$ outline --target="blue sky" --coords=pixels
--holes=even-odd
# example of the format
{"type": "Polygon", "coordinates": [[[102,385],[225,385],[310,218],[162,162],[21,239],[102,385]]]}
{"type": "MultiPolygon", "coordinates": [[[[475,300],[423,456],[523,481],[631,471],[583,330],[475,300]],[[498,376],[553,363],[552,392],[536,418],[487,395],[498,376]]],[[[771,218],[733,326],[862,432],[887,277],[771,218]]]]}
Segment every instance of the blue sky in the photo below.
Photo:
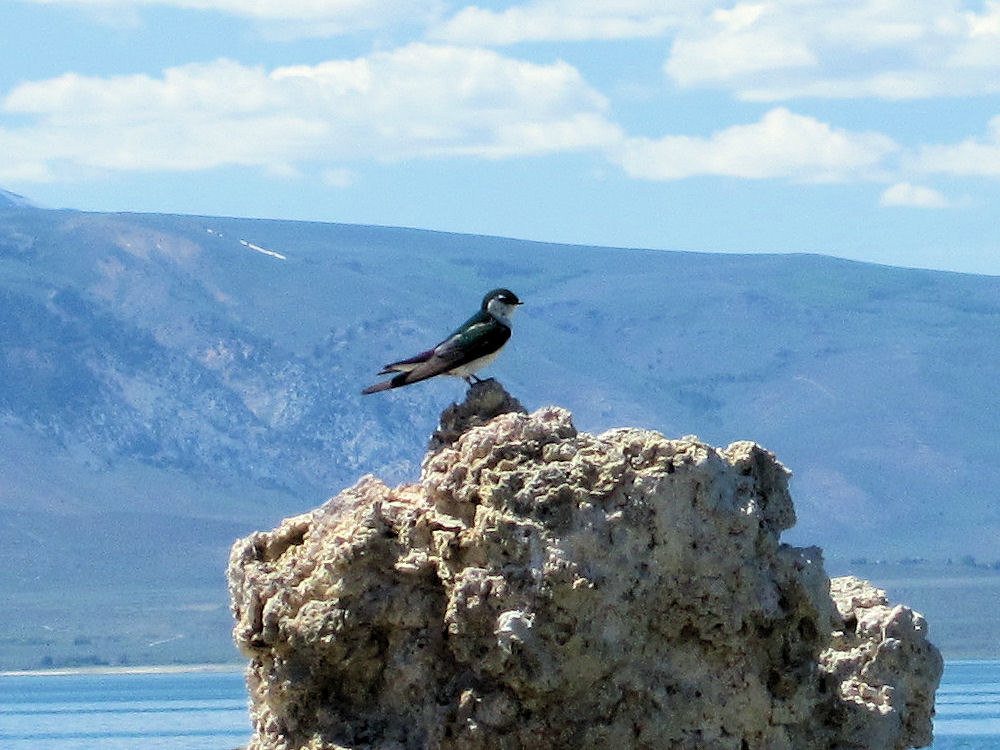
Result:
{"type": "Polygon", "coordinates": [[[641,0],[529,0],[525,2],[426,0],[3,0],[0,7],[0,185],[50,207],[189,213],[396,225],[574,243],[726,252],[814,252],[891,264],[1000,275],[1000,2],[935,0],[776,0],[762,2],[641,0]]]}

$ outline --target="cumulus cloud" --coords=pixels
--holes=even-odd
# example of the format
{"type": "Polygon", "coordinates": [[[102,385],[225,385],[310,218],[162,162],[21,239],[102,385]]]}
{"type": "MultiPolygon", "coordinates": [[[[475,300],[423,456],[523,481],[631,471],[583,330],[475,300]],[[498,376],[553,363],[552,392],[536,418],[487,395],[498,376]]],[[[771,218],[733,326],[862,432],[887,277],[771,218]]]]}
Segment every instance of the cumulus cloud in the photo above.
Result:
{"type": "Polygon", "coordinates": [[[90,77],[75,74],[19,85],[0,102],[0,109],[27,123],[0,128],[0,173],[44,179],[86,170],[195,170],[227,165],[261,167],[276,173],[294,173],[297,164],[332,165],[371,159],[388,160],[455,155],[497,158],[603,147],[621,138],[620,130],[604,116],[608,102],[571,66],[563,62],[541,65],[510,58],[489,50],[416,44],[359,58],[268,70],[226,60],[170,68],[157,78],[145,75],[90,77]]]}
{"type": "Polygon", "coordinates": [[[886,160],[898,151],[898,146],[888,137],[875,133],[859,133],[836,128],[811,117],[796,114],[784,108],[774,108],[755,123],[730,127],[704,137],[670,135],[659,139],[631,138],[623,143],[617,160],[630,176],[653,180],[674,180],[700,175],[717,175],[757,179],[782,178],[805,182],[824,182],[875,178],[883,172],[886,160]]]}
{"type": "Polygon", "coordinates": [[[680,87],[724,87],[746,101],[779,101],[803,97],[904,99],[1000,92],[1000,0],[987,0],[975,9],[960,0],[756,0],[698,0],[688,3],[665,3],[654,0],[609,0],[600,3],[575,0],[531,0],[495,11],[471,4],[429,30],[430,37],[463,44],[500,45],[536,41],[596,40],[663,37],[666,76],[680,87]]]}
{"type": "Polygon", "coordinates": [[[729,9],[712,10],[698,27],[687,29],[678,34],[664,68],[667,74],[680,85],[689,86],[745,79],[767,71],[817,66],[816,56],[804,38],[776,18],[780,9],[775,3],[740,3],[729,9]]]}
{"type": "Polygon", "coordinates": [[[977,176],[1000,177],[1000,116],[993,118],[989,123],[987,135],[980,138],[970,138],[955,144],[945,144],[927,145],[920,148],[909,164],[910,168],[923,173],[943,173],[960,176],[977,176]]]}
{"type": "Polygon", "coordinates": [[[987,0],[980,12],[966,10],[959,0],[870,0],[849,3],[841,0],[774,0],[762,2],[741,2],[729,9],[712,9],[697,23],[678,30],[664,68],[668,76],[681,86],[714,86],[732,89],[744,100],[775,101],[799,97],[851,98],[858,97],[897,99],[993,93],[1000,90],[1000,1],[987,0]]]}
{"type": "Polygon", "coordinates": [[[900,182],[886,189],[880,197],[880,206],[892,206],[926,208],[948,208],[953,204],[942,194],[938,191],[924,186],[914,185],[908,182],[900,182]]]}
{"type": "Polygon", "coordinates": [[[96,77],[75,74],[19,85],[0,101],[0,109],[20,124],[0,127],[0,178],[18,182],[73,177],[96,171],[192,171],[237,165],[292,177],[311,167],[330,186],[349,187],[356,180],[353,166],[365,161],[465,157],[497,159],[585,150],[608,159],[634,178],[671,181],[705,174],[813,182],[884,178],[888,162],[900,148],[884,134],[847,131],[778,106],[757,122],[724,128],[708,136],[668,135],[658,139],[630,137],[608,116],[608,101],[567,63],[538,64],[510,58],[491,50],[418,44],[362,57],[268,70],[226,60],[169,68],[159,76],[140,75],[96,77]]]}
{"type": "Polygon", "coordinates": [[[479,45],[502,45],[528,41],[575,41],[637,38],[661,36],[669,29],[677,27],[684,16],[679,9],[659,0],[602,0],[598,2],[582,0],[535,0],[525,4],[512,6],[500,11],[468,6],[430,30],[430,37],[456,43],[479,45]]]}

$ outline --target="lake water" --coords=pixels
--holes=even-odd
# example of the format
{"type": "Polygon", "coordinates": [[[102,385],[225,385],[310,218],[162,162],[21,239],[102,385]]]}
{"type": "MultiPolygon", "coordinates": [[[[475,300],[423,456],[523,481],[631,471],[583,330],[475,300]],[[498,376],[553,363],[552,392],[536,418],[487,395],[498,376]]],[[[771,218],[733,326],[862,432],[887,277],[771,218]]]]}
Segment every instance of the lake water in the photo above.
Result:
{"type": "MultiPolygon", "coordinates": [[[[0,675],[0,749],[9,750],[128,750],[153,747],[159,750],[226,750],[244,745],[250,733],[243,676],[241,671],[151,674],[0,675]]],[[[938,692],[934,750],[1000,750],[1000,661],[956,661],[947,663],[944,678],[938,692]]]]}
{"type": "Polygon", "coordinates": [[[1000,750],[1000,660],[988,661],[957,661],[947,662],[941,684],[936,696],[935,741],[932,747],[936,750],[1000,750]]]}
{"type": "Polygon", "coordinates": [[[226,750],[244,745],[251,734],[242,671],[227,672],[132,674],[0,675],[0,749],[9,750],[134,750],[141,748],[161,750],[226,750]]]}

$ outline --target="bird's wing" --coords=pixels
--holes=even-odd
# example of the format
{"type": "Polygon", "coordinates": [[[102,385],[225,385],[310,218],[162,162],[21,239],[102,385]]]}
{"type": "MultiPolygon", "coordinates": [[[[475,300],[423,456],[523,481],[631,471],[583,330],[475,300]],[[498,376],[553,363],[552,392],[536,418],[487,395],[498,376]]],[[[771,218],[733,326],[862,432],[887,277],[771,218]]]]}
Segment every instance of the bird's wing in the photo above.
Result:
{"type": "Polygon", "coordinates": [[[429,349],[412,357],[385,365],[382,370],[377,374],[381,375],[398,372],[407,372],[413,369],[417,365],[428,360],[434,353],[435,349],[429,349]]]}
{"type": "Polygon", "coordinates": [[[400,372],[410,372],[417,366],[428,361],[440,350],[453,342],[461,340],[462,334],[475,326],[492,322],[492,318],[487,314],[481,311],[473,315],[447,338],[432,348],[408,358],[385,365],[378,374],[382,375],[400,372]]]}
{"type": "Polygon", "coordinates": [[[399,385],[417,382],[446,372],[475,360],[500,348],[511,337],[511,329],[492,320],[486,320],[472,325],[454,334],[437,346],[432,352],[431,356],[407,372],[399,385]]]}
{"type": "Polygon", "coordinates": [[[371,385],[363,390],[361,394],[370,394],[399,387],[430,378],[447,371],[463,363],[463,353],[456,343],[460,338],[459,334],[454,334],[434,348],[414,357],[386,366],[379,374],[394,374],[393,378],[371,385]]]}

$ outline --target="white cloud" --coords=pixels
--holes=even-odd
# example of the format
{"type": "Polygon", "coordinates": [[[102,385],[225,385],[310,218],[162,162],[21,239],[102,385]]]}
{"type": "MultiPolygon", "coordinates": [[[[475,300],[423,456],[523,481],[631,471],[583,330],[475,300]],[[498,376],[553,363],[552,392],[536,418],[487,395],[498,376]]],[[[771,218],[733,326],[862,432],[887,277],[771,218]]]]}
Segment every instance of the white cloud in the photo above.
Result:
{"type": "Polygon", "coordinates": [[[1000,2],[987,0],[981,12],[967,11],[959,0],[773,0],[759,3],[741,2],[729,9],[708,11],[699,21],[678,30],[664,68],[668,76],[683,87],[713,86],[731,89],[743,100],[776,101],[799,97],[849,98],[858,97],[898,99],[995,93],[1000,90],[1000,2]]]}
{"type": "Polygon", "coordinates": [[[773,3],[741,3],[728,10],[713,10],[699,27],[700,31],[687,29],[678,34],[664,69],[671,78],[682,86],[689,86],[745,78],[765,71],[815,66],[817,61],[814,54],[804,40],[785,24],[779,22],[775,17],[780,9],[773,3]]]}
{"type": "Polygon", "coordinates": [[[877,178],[884,172],[886,159],[898,151],[898,146],[886,136],[875,133],[858,133],[836,128],[813,118],[796,114],[784,108],[776,108],[766,113],[758,123],[734,126],[703,137],[669,135],[660,139],[634,138],[626,140],[617,160],[630,176],[654,180],[674,180],[700,175],[718,175],[757,179],[782,178],[806,182],[821,182],[877,178]]]}
{"type": "Polygon", "coordinates": [[[355,184],[356,176],[350,169],[342,168],[332,168],[323,170],[321,177],[324,184],[332,187],[344,189],[351,187],[355,184]]]}
{"type": "Polygon", "coordinates": [[[777,178],[803,182],[882,179],[899,147],[885,135],[848,131],[778,107],[754,123],[728,127],[705,137],[671,134],[658,139],[629,137],[607,116],[608,102],[571,66],[562,62],[542,65],[506,57],[490,50],[414,44],[360,58],[268,70],[225,60],[167,69],[161,76],[88,77],[75,74],[20,85],[0,101],[0,110],[16,117],[17,125],[0,126],[0,178],[18,182],[76,177],[98,171],[194,171],[234,165],[262,169],[271,174],[293,176],[314,170],[330,186],[348,187],[356,180],[351,165],[366,161],[448,157],[498,159],[570,151],[586,151],[605,156],[634,178],[672,180],[701,175],[722,175],[756,179],[777,178]]]}
{"type": "Polygon", "coordinates": [[[621,137],[619,129],[605,118],[606,99],[587,84],[577,70],[564,62],[542,65],[509,58],[488,50],[414,44],[361,58],[266,70],[225,60],[168,69],[159,77],[137,75],[102,78],[71,74],[17,86],[0,103],[3,112],[18,115],[19,124],[0,127],[0,174],[72,175],[84,170],[199,170],[230,164],[257,167],[291,175],[303,163],[321,166],[367,159],[393,160],[446,155],[471,155],[488,159],[603,147],[621,137]]]}
{"type": "Polygon", "coordinates": [[[947,208],[952,206],[951,201],[938,191],[924,186],[914,185],[908,182],[900,182],[886,189],[880,197],[880,206],[893,206],[927,208],[947,208]]]}
{"type": "Polygon", "coordinates": [[[1000,0],[756,0],[529,0],[495,9],[454,0],[24,0],[28,2],[85,6],[117,19],[151,5],[220,12],[253,20],[266,37],[327,36],[404,24],[423,26],[429,40],[472,46],[498,46],[527,42],[607,40],[662,37],[667,77],[681,87],[715,87],[733,91],[738,98],[750,101],[783,101],[800,97],[909,99],[942,96],[988,95],[1000,92],[1000,0]]]}
{"type": "Polygon", "coordinates": [[[995,38],[1000,36],[1000,2],[996,0],[986,0],[981,14],[970,12],[964,14],[968,23],[970,37],[975,38],[995,38]]]}
{"type": "Polygon", "coordinates": [[[728,88],[743,100],[778,101],[801,97],[902,99],[1000,93],[1000,0],[987,0],[976,10],[963,0],[736,0],[697,0],[685,3],[656,0],[531,0],[496,11],[470,4],[428,31],[429,37],[462,44],[499,45],[536,41],[596,40],[663,37],[666,75],[679,86],[728,88]]]}
{"type": "Polygon", "coordinates": [[[1000,115],[990,120],[987,135],[982,138],[970,138],[956,144],[945,144],[927,145],[920,148],[908,165],[913,170],[925,173],[943,173],[961,176],[977,176],[1000,177],[1000,115]]]}
{"type": "MultiPolygon", "coordinates": [[[[430,37],[456,43],[480,45],[502,45],[528,41],[549,41],[640,38],[661,36],[669,29],[678,26],[682,17],[682,9],[658,0],[536,0],[525,4],[511,6],[499,12],[470,5],[429,31],[430,37]]],[[[685,16],[690,10],[683,10],[685,16]]]]}

